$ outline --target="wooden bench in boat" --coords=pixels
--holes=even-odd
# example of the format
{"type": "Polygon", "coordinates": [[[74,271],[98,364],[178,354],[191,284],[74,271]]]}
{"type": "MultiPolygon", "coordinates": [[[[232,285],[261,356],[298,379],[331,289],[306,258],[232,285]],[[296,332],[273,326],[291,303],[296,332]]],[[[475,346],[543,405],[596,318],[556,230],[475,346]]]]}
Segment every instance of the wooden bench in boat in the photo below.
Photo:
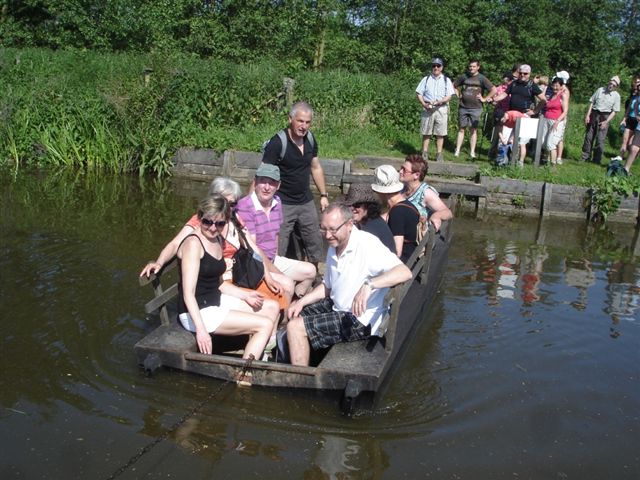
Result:
{"type": "MultiPolygon", "coordinates": [[[[344,399],[355,399],[363,392],[375,392],[379,390],[386,375],[415,325],[426,317],[426,313],[438,289],[446,262],[451,235],[451,222],[445,222],[441,231],[436,233],[431,227],[407,263],[413,274],[413,280],[390,289],[386,298],[390,308],[381,328],[382,338],[374,337],[368,340],[333,345],[316,366],[295,366],[281,363],[254,361],[252,367],[252,384],[264,386],[344,391],[344,399]]],[[[150,372],[161,366],[165,366],[210,376],[224,380],[234,380],[245,364],[237,345],[230,351],[216,349],[219,337],[214,338],[214,355],[204,355],[198,352],[194,334],[183,329],[172,312],[170,303],[177,294],[177,283],[165,288],[161,282],[176,265],[175,259],[157,275],[140,279],[140,285],[153,285],[154,298],[145,305],[146,313],[159,312],[161,324],[136,344],[135,349],[139,362],[150,372]]]]}

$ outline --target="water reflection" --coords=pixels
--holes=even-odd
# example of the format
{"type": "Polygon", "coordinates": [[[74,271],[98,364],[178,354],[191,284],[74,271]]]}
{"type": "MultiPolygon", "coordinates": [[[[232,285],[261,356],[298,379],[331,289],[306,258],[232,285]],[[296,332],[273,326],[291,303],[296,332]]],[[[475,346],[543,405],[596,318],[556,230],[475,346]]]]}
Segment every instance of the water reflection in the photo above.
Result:
{"type": "Polygon", "coordinates": [[[4,319],[0,327],[0,477],[5,478],[104,478],[219,387],[222,393],[182,424],[125,478],[205,478],[495,478],[507,471],[512,478],[638,478],[640,461],[635,444],[640,429],[637,381],[640,287],[638,233],[627,226],[609,225],[604,229],[553,219],[539,223],[498,217],[486,222],[456,218],[454,244],[443,289],[430,312],[430,322],[413,334],[375,407],[348,419],[339,416],[335,398],[325,394],[254,388],[243,390],[207,378],[165,370],[147,379],[136,366],[133,344],[157,325],[158,318],[144,315],[143,304],[149,293],[137,287],[137,272],[192,212],[198,195],[178,197],[170,184],[148,182],[143,179],[39,174],[12,179],[0,176],[0,307],[4,319]]]}

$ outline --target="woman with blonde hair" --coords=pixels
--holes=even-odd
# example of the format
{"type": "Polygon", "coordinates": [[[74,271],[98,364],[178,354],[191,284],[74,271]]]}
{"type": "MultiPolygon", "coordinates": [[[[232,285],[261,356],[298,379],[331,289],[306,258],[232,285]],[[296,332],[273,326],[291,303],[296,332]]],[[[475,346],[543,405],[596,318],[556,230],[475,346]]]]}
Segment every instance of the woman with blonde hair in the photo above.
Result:
{"type": "Polygon", "coordinates": [[[200,203],[197,214],[201,225],[182,240],[177,250],[180,277],[178,285],[178,318],[185,329],[195,333],[198,350],[204,354],[212,354],[212,344],[211,333],[222,335],[238,335],[249,334],[250,338],[244,350],[243,358],[261,358],[263,352],[274,326],[273,320],[264,315],[253,312],[251,307],[241,299],[222,292],[222,276],[226,270],[226,266],[223,255],[223,241],[220,231],[229,223],[230,213],[230,205],[223,196],[209,196],[200,203]]]}

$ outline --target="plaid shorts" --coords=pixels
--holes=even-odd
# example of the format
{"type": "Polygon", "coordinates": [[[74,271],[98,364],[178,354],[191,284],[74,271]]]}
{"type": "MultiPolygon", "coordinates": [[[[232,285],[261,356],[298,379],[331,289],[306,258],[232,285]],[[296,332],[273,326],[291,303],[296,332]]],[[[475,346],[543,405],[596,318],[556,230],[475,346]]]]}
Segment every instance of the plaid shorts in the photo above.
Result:
{"type": "Polygon", "coordinates": [[[371,335],[371,329],[370,325],[365,326],[350,312],[333,311],[333,302],[329,297],[322,300],[307,306],[301,311],[307,335],[309,339],[311,347],[315,350],[326,348],[337,343],[344,342],[354,341],[367,338],[371,335]]]}

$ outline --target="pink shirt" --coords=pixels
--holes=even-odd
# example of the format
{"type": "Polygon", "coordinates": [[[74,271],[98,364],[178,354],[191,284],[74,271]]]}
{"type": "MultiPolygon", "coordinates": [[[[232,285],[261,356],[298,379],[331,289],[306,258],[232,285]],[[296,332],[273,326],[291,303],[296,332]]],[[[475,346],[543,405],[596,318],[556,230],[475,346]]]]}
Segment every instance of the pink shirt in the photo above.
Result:
{"type": "Polygon", "coordinates": [[[562,93],[548,100],[545,107],[546,109],[544,114],[545,118],[554,120],[558,119],[561,115],[563,111],[562,106],[562,93]]]}

